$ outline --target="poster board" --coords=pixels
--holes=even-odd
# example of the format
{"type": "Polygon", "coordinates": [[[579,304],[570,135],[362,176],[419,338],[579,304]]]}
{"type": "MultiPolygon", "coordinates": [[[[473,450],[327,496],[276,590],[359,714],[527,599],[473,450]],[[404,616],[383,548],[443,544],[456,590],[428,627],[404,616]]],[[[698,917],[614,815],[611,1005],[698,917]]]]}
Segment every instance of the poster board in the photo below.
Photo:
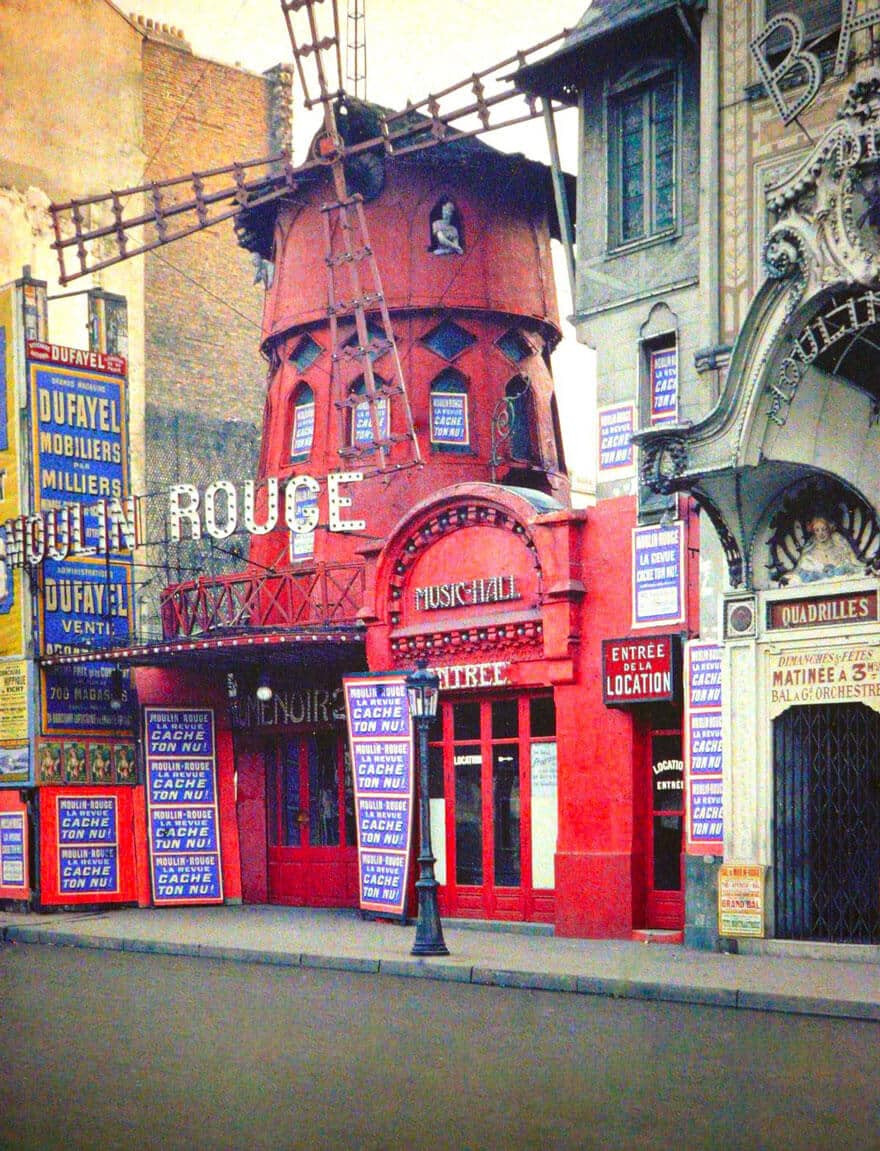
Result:
{"type": "Polygon", "coordinates": [[[149,708],[144,708],[148,826],[153,901],[157,905],[185,905],[222,903],[224,899],[216,774],[214,710],[205,708],[149,708]]]}
{"type": "Polygon", "coordinates": [[[400,673],[343,677],[349,745],[352,766],[357,833],[360,909],[382,916],[405,919],[415,798],[414,769],[414,744],[406,691],[406,676],[400,673]]]}

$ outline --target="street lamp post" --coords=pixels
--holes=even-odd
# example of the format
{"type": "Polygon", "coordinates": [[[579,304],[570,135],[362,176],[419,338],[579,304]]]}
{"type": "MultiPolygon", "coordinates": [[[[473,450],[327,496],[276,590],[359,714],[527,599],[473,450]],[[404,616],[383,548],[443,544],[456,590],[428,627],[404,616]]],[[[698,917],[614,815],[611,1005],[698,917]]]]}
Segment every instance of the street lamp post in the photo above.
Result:
{"type": "Polygon", "coordinates": [[[444,941],[440,919],[431,838],[428,777],[428,730],[437,713],[439,694],[439,680],[436,674],[426,668],[424,662],[420,662],[415,670],[407,677],[406,684],[410,712],[416,728],[418,756],[420,803],[420,849],[418,859],[420,873],[415,885],[418,898],[418,915],[415,940],[411,955],[449,955],[444,941]]]}

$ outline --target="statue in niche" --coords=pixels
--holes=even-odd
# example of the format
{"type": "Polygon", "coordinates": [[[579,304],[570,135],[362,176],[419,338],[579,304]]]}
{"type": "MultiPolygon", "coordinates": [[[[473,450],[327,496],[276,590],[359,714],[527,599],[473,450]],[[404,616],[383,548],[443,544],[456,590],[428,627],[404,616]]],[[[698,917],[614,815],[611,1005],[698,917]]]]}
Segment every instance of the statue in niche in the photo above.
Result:
{"type": "Polygon", "coordinates": [[[864,565],[860,564],[850,542],[827,516],[818,513],[805,523],[808,535],[798,560],[787,582],[806,584],[819,581],[837,579],[859,574],[864,570],[864,565]]]}
{"type": "Polygon", "coordinates": [[[461,239],[460,215],[453,201],[447,198],[441,201],[438,211],[432,212],[431,233],[431,253],[437,255],[464,255],[461,239]]]}

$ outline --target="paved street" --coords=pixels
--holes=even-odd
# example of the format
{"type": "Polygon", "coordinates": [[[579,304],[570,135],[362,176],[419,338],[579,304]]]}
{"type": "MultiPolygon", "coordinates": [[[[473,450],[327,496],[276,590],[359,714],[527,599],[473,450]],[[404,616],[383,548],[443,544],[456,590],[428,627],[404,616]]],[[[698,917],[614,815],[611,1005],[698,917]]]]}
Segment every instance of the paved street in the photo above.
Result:
{"type": "Polygon", "coordinates": [[[0,947],[0,1008],[4,1040],[0,1086],[0,1147],[39,1151],[144,1147],[158,1151],[305,1148],[424,1151],[506,1149],[766,1148],[771,1151],[878,1147],[880,1080],[875,1023],[666,1003],[621,1002],[607,998],[168,956],[9,944],[0,947]]]}

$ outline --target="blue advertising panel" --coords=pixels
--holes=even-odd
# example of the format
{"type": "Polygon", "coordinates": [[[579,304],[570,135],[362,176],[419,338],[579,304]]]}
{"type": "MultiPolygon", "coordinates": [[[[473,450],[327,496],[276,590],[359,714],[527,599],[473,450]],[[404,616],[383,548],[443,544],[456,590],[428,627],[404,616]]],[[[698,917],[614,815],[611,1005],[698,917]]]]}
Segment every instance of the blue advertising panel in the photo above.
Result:
{"type": "Polygon", "coordinates": [[[59,890],[62,894],[117,893],[119,888],[117,800],[115,796],[57,796],[59,890]]]}
{"type": "Polygon", "coordinates": [[[380,675],[351,676],[343,678],[353,777],[358,846],[361,909],[388,916],[405,917],[414,801],[413,742],[404,675],[380,675]]]}
{"type": "Polygon", "coordinates": [[[294,408],[294,423],[291,441],[291,449],[290,453],[292,457],[307,455],[311,452],[314,432],[315,416],[315,403],[298,403],[294,408]]]}
{"type": "Polygon", "coordinates": [[[631,439],[635,428],[635,406],[631,403],[601,408],[598,413],[598,469],[600,478],[606,478],[608,473],[618,476],[633,470],[635,459],[635,449],[631,439]]]}
{"type": "MultiPolygon", "coordinates": [[[[103,501],[120,500],[129,494],[124,358],[31,342],[27,344],[36,512],[57,512],[66,526],[55,553],[63,555],[68,543],[79,555],[69,559],[45,558],[42,563],[38,619],[40,654],[76,653],[127,644],[130,636],[131,600],[131,554],[120,531],[109,530],[103,501]],[[84,558],[93,547],[101,558],[84,558]],[[103,554],[108,543],[114,549],[109,557],[103,554]]],[[[111,666],[89,663],[77,669],[61,668],[45,672],[42,685],[43,732],[49,734],[133,729],[130,682],[126,672],[122,710],[109,709],[111,666]]]]}
{"type": "Polygon", "coordinates": [[[43,673],[43,730],[45,734],[64,734],[88,732],[121,732],[134,730],[134,702],[129,670],[122,669],[119,683],[121,706],[118,711],[111,708],[113,667],[108,664],[82,664],[70,667],[46,669],[43,673]]]}
{"type": "Polygon", "coordinates": [[[723,850],[722,798],[723,794],[722,689],[722,649],[719,645],[692,641],[686,645],[685,672],[685,752],[688,813],[688,849],[695,853],[723,850]]]}
{"type": "Polygon", "coordinates": [[[430,439],[432,443],[440,445],[468,446],[469,440],[467,397],[466,393],[432,392],[430,399],[430,439]]]}
{"type": "Polygon", "coordinates": [[[685,618],[684,581],[684,528],[681,522],[670,524],[633,528],[633,627],[640,627],[681,623],[685,618]]]}
{"type": "Polygon", "coordinates": [[[145,708],[147,805],[153,903],[162,905],[222,902],[223,897],[213,710],[200,708],[175,709],[145,708]]]}
{"type": "Polygon", "coordinates": [[[652,352],[650,356],[651,414],[651,420],[653,424],[673,421],[677,420],[678,398],[678,360],[677,347],[652,352]]]}
{"type": "Polygon", "coordinates": [[[26,856],[26,832],[24,812],[1,812],[0,817],[0,889],[27,888],[26,856]]]}
{"type": "Polygon", "coordinates": [[[689,837],[691,843],[706,846],[710,844],[721,844],[723,837],[722,802],[722,781],[719,777],[705,780],[693,780],[690,785],[689,808],[690,812],[689,837]]]}

